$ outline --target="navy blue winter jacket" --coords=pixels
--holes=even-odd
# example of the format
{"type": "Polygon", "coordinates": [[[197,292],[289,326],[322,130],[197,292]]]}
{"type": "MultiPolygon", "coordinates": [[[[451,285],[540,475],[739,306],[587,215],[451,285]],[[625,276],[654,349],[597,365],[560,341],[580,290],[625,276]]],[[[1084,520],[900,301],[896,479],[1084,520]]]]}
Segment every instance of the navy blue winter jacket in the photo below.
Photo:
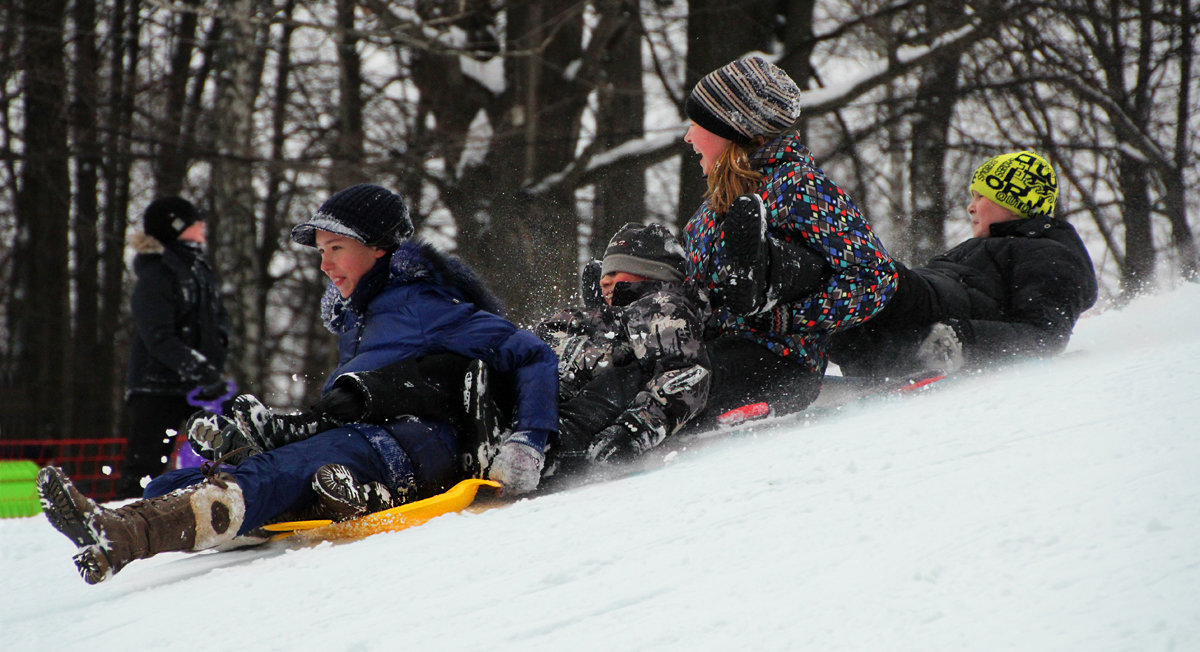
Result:
{"type": "Polygon", "coordinates": [[[466,264],[417,240],[408,240],[363,277],[350,297],[343,300],[336,288],[330,284],[322,301],[322,312],[326,327],[338,336],[339,364],[323,387],[327,392],[341,374],[371,370],[403,360],[446,351],[481,360],[516,390],[513,420],[513,430],[555,431],[557,427],[557,360],[552,350],[530,331],[520,329],[496,313],[504,313],[500,302],[466,264]]]}

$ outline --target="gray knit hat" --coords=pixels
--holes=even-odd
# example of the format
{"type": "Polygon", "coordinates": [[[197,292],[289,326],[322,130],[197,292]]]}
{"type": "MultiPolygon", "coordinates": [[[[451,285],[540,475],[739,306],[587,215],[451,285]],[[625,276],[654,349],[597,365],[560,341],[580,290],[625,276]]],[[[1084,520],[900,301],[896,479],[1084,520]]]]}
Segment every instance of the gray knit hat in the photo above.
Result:
{"type": "Polygon", "coordinates": [[[613,237],[606,248],[602,262],[601,275],[617,272],[625,272],[660,281],[681,281],[685,276],[685,256],[682,246],[666,227],[658,224],[643,225],[634,223],[627,223],[613,237]]]}
{"type": "Polygon", "coordinates": [[[793,80],[781,69],[759,56],[749,56],[730,63],[708,74],[696,84],[685,103],[685,111],[692,121],[716,135],[747,146],[758,136],[772,138],[789,132],[800,115],[800,90],[793,80]]]}
{"type": "Polygon", "coordinates": [[[325,201],[309,220],[294,227],[291,232],[291,239],[300,245],[315,246],[315,230],[322,230],[354,239],[368,245],[388,249],[393,248],[412,235],[414,228],[408,214],[408,208],[400,196],[380,186],[371,184],[359,184],[339,191],[325,201]]]}

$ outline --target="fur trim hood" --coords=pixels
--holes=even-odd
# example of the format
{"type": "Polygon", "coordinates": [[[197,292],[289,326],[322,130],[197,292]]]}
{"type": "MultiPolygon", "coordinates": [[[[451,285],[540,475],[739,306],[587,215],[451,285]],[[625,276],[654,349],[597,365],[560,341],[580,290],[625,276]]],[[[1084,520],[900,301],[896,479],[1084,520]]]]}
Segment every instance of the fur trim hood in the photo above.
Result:
{"type": "Polygon", "coordinates": [[[350,297],[342,298],[336,287],[330,283],[323,297],[321,307],[323,321],[328,329],[336,333],[344,330],[347,317],[352,314],[357,317],[377,294],[388,288],[410,283],[426,283],[442,287],[460,296],[462,300],[472,303],[480,309],[504,317],[506,310],[502,302],[473,270],[457,257],[440,251],[432,245],[418,239],[411,239],[402,243],[391,256],[388,265],[386,282],[373,286],[361,283],[350,297]],[[360,296],[360,290],[368,292],[370,296],[360,296]]]}
{"type": "Polygon", "coordinates": [[[161,254],[165,249],[164,245],[157,239],[143,232],[136,232],[130,238],[130,246],[137,254],[161,254]]]}

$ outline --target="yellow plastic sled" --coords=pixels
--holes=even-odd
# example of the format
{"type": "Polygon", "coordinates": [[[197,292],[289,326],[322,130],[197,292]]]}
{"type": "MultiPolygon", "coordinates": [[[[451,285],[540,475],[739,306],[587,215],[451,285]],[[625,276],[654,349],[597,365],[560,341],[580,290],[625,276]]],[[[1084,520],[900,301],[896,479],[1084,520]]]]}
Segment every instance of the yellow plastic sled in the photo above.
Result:
{"type": "Polygon", "coordinates": [[[294,521],[269,524],[262,527],[267,530],[280,533],[275,536],[275,540],[293,536],[307,540],[339,540],[360,538],[383,532],[397,531],[420,525],[440,515],[461,511],[472,504],[480,487],[489,487],[498,491],[502,485],[491,480],[468,479],[460,482],[446,492],[428,498],[341,522],[326,520],[294,521]]]}

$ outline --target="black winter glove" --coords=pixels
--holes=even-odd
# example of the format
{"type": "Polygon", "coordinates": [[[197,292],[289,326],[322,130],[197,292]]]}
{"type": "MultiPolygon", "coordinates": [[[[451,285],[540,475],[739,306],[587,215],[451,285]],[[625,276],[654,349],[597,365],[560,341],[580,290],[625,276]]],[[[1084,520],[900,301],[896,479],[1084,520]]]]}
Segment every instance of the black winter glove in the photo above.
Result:
{"type": "Polygon", "coordinates": [[[602,274],[602,262],[597,260],[592,260],[582,268],[580,276],[580,294],[583,305],[589,308],[599,307],[605,304],[600,285],[600,281],[602,274]]]}
{"type": "Polygon", "coordinates": [[[636,418],[631,417],[627,413],[618,418],[617,423],[606,428],[594,437],[587,454],[589,461],[599,464],[619,464],[631,461],[660,442],[661,438],[654,428],[636,418]]]}
{"type": "Polygon", "coordinates": [[[195,395],[195,398],[201,401],[212,401],[225,395],[229,390],[226,380],[218,380],[218,381],[201,385],[195,395]]]}
{"type": "Polygon", "coordinates": [[[362,421],[366,414],[366,403],[357,391],[346,387],[334,387],[317,401],[312,407],[312,411],[334,422],[341,423],[354,423],[362,421]]]}

